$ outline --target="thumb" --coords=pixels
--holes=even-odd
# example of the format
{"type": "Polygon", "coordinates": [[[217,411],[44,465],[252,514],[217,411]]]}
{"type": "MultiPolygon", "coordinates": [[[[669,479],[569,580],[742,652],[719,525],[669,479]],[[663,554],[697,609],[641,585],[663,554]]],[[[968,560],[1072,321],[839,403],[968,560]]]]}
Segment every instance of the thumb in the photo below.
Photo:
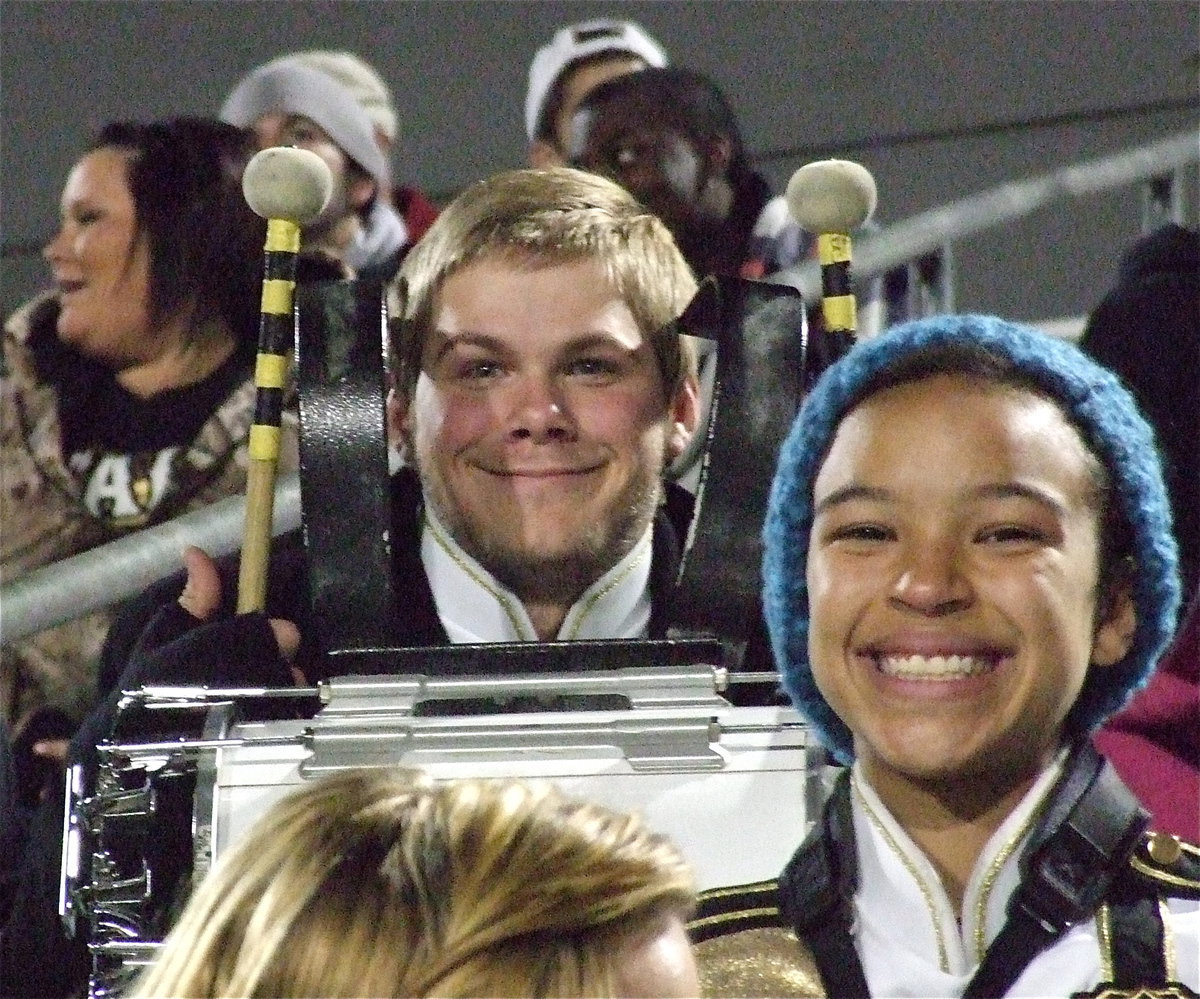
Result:
{"type": "Polygon", "coordinates": [[[183,553],[183,559],[187,572],[187,581],[185,587],[178,600],[180,606],[199,621],[210,619],[220,606],[221,592],[221,582],[214,562],[208,554],[196,546],[188,546],[183,553]]]}
{"type": "Polygon", "coordinates": [[[269,620],[269,624],[274,635],[281,656],[286,663],[293,663],[299,650],[300,640],[300,633],[295,624],[289,621],[275,618],[269,620]]]}
{"type": "Polygon", "coordinates": [[[33,744],[32,749],[33,754],[51,760],[62,766],[66,765],[69,743],[68,739],[56,738],[39,740],[33,744]]]}
{"type": "Polygon", "coordinates": [[[285,663],[289,666],[293,681],[297,686],[304,687],[311,685],[303,671],[294,664],[300,646],[300,634],[294,623],[280,619],[270,619],[268,623],[272,631],[281,656],[285,663]]]}

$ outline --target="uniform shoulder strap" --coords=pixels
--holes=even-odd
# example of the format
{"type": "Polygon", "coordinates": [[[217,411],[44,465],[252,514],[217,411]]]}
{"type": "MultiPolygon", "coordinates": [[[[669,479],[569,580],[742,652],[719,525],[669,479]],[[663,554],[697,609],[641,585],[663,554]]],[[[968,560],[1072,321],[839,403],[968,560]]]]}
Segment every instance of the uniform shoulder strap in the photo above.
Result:
{"type": "Polygon", "coordinates": [[[699,894],[695,912],[687,925],[689,936],[695,944],[717,936],[755,928],[787,925],[780,912],[777,880],[770,880],[756,883],[705,890],[699,894]]]}
{"type": "Polygon", "coordinates": [[[839,999],[867,999],[867,989],[849,931],[849,906],[853,897],[853,887],[840,897],[845,873],[856,882],[852,829],[849,825],[848,775],[841,774],[816,823],[778,881],[768,881],[701,892],[696,912],[688,926],[706,996],[835,996],[839,999]],[[831,840],[821,833],[831,828],[837,831],[837,843],[843,847],[841,830],[850,829],[850,869],[832,855],[831,840]],[[834,972],[839,957],[857,970],[858,987],[846,988],[843,975],[834,972]],[[809,935],[808,930],[825,928],[825,916],[838,933],[809,935]]]}
{"type": "Polygon", "coordinates": [[[1179,981],[1175,945],[1171,929],[1164,920],[1164,901],[1166,897],[1200,899],[1200,849],[1168,834],[1152,832],[1144,835],[1130,858],[1126,875],[1114,889],[1110,903],[1101,915],[1101,944],[1107,954],[1111,974],[1109,980],[1101,984],[1098,994],[1116,996],[1121,995],[1181,997],[1194,994],[1179,981]]]}
{"type": "Polygon", "coordinates": [[[782,911],[799,938],[810,947],[829,994],[845,999],[865,999],[869,993],[864,971],[851,934],[853,901],[858,887],[858,869],[850,793],[850,772],[848,768],[839,774],[819,816],[806,839],[785,869],[779,885],[782,911]]]}
{"type": "Polygon", "coordinates": [[[1149,820],[1147,814],[1110,766],[1085,741],[1070,755],[1066,771],[1050,795],[1048,810],[1033,835],[1022,863],[1022,878],[1008,905],[1008,918],[963,995],[963,999],[991,999],[1005,994],[1029,963],[1073,926],[1092,917],[1126,869],[1130,857],[1149,820]]]}

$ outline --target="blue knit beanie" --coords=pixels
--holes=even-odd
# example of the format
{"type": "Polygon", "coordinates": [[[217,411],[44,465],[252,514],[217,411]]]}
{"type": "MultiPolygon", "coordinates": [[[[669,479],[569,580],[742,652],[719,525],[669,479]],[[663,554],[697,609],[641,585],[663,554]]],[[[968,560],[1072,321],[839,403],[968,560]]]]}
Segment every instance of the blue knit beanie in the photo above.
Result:
{"type": "Polygon", "coordinates": [[[1180,600],[1176,544],[1152,431],[1117,378],[1074,346],[1033,328],[989,316],[945,315],[902,324],[871,340],[860,342],[824,373],[808,395],[781,450],[764,527],[764,611],[775,658],[790,698],[835,756],[845,763],[854,757],[851,733],[822,697],[814,681],[808,657],[809,611],[806,574],[814,481],[841,420],[879,373],[917,352],[951,345],[979,348],[1010,362],[1027,381],[1056,401],[1109,472],[1113,500],[1127,525],[1136,568],[1133,582],[1137,627],[1129,653],[1113,667],[1091,671],[1064,725],[1068,737],[1089,733],[1143,685],[1173,633],[1180,600]]]}

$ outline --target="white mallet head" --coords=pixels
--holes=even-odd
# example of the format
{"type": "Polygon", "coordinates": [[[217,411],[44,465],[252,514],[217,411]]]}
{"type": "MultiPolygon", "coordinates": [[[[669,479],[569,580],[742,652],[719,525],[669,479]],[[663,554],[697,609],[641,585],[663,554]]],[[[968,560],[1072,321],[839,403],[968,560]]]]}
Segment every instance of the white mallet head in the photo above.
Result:
{"type": "Polygon", "coordinates": [[[249,162],[244,170],[242,184],[245,199],[255,213],[266,219],[285,219],[302,226],[317,218],[328,203],[332,190],[332,175],[327,165],[317,154],[309,150],[295,147],[271,147],[258,152],[249,162]]]}
{"type": "Polygon", "coordinates": [[[786,188],[786,199],[791,215],[802,228],[813,233],[850,233],[870,218],[876,206],[877,192],[874,178],[866,168],[856,162],[830,159],[810,163],[798,169],[791,178],[786,188]]]}

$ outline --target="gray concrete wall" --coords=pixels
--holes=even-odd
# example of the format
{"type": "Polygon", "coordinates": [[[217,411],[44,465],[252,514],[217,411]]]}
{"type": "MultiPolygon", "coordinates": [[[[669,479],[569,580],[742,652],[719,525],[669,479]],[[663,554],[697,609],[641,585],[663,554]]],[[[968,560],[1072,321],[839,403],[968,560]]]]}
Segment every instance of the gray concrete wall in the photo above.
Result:
{"type": "MultiPolygon", "coordinates": [[[[596,3],[589,0],[323,0],[3,0],[0,4],[0,202],[3,214],[3,304],[6,310],[42,284],[46,271],[34,247],[54,231],[61,181],[91,132],[107,120],[213,112],[241,73],[284,51],[313,47],[350,48],[377,66],[393,86],[403,107],[396,173],[441,196],[484,174],[524,163],[522,108],[528,60],[560,23],[617,11],[640,21],[667,46],[676,62],[708,72],[723,86],[740,114],[748,146],[777,186],[811,157],[835,155],[859,159],[875,173],[880,189],[879,219],[885,223],[988,188],[1196,127],[1200,5],[1187,2],[1087,2],[990,0],[923,2],[730,0],[596,3]],[[997,124],[1050,118],[1060,122],[998,131],[997,124]]],[[[1140,208],[1136,191],[1054,206],[955,247],[959,307],[1033,319],[1078,314],[1093,305],[1111,279],[1119,252],[1139,232],[1140,208]]],[[[1189,221],[1197,218],[1194,175],[1186,191],[1189,221]]]]}

